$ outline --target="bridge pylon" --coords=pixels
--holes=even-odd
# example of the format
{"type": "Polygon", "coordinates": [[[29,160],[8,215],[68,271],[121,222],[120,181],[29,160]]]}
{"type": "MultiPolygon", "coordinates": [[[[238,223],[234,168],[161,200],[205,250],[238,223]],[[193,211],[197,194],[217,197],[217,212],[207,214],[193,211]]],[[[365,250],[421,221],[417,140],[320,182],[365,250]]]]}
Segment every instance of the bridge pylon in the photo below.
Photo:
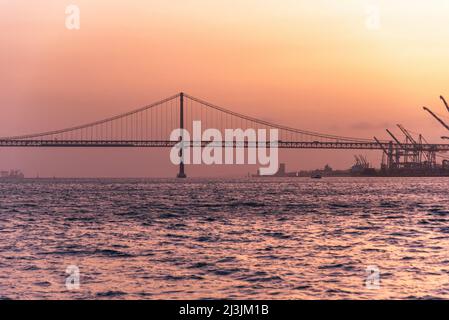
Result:
{"type": "MultiPolygon", "coordinates": [[[[182,91],[179,96],[180,100],[180,129],[182,130],[184,127],[184,94],[182,91]]],[[[181,161],[179,165],[179,171],[177,177],[183,179],[183,178],[187,178],[187,175],[185,173],[185,166],[183,160],[183,150],[181,147],[180,151],[180,155],[181,161]]],[[[180,138],[183,139],[183,137],[180,138]]]]}

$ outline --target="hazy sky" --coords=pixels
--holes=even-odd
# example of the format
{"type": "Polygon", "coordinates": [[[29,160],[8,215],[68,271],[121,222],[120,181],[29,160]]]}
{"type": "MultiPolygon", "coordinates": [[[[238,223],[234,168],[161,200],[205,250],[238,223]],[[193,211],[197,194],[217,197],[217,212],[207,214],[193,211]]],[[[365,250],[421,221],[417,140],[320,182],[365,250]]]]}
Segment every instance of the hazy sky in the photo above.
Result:
{"type": "MultiPolygon", "coordinates": [[[[213,0],[128,1],[98,0],[49,1],[0,0],[0,136],[4,136],[57,129],[99,119],[139,107],[182,90],[239,112],[302,129],[327,133],[370,138],[374,135],[386,138],[385,129],[399,123],[416,132],[422,132],[429,140],[438,141],[444,130],[422,111],[422,105],[432,106],[438,113],[447,113],[437,97],[441,94],[449,96],[449,0],[371,0],[317,0],[311,1],[289,0],[213,0]],[[65,9],[68,4],[80,6],[81,30],[67,30],[65,9]],[[372,23],[377,9],[380,13],[377,25],[372,23]]],[[[0,169],[21,168],[27,175],[56,176],[172,176],[177,170],[169,163],[168,150],[72,150],[0,149],[0,169]]],[[[354,152],[328,151],[322,152],[302,150],[282,152],[282,158],[292,170],[317,167],[329,163],[335,167],[349,167],[354,152]]],[[[189,173],[195,175],[230,172],[228,168],[203,168],[188,168],[189,173]]],[[[378,166],[379,152],[365,154],[378,166]]],[[[237,168],[232,172],[245,172],[253,168],[237,168]]]]}

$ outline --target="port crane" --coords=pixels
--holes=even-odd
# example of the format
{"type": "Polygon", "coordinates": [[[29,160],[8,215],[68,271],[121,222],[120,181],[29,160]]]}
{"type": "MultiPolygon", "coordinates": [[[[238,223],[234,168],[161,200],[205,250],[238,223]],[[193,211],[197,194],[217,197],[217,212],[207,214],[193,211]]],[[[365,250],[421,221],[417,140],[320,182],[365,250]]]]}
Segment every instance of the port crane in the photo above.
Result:
{"type": "MultiPolygon", "coordinates": [[[[386,170],[416,170],[414,169],[423,170],[431,170],[436,167],[436,150],[430,149],[431,146],[421,134],[418,134],[418,138],[414,138],[411,132],[402,125],[397,123],[397,126],[401,132],[405,137],[405,141],[403,142],[388,129],[385,130],[391,137],[393,139],[390,143],[388,148],[383,147],[382,167],[386,170]],[[387,164],[384,163],[385,155],[387,158],[387,164]]],[[[380,145],[380,141],[376,138],[373,139],[380,145]]]]}
{"type": "Polygon", "coordinates": [[[368,162],[366,157],[362,155],[354,155],[354,157],[356,161],[356,166],[363,168],[368,168],[369,166],[369,162],[368,162]]]}
{"type": "Polygon", "coordinates": [[[379,146],[383,152],[382,156],[382,160],[381,169],[383,170],[387,169],[391,169],[395,167],[395,162],[393,156],[393,143],[390,141],[388,149],[384,147],[384,145],[375,137],[373,137],[376,142],[379,146]],[[385,166],[384,161],[384,156],[386,156],[387,160],[387,164],[385,166]]]}
{"type": "MultiPolygon", "coordinates": [[[[423,137],[420,133],[419,136],[418,141],[415,140],[409,131],[402,126],[403,125],[397,124],[398,127],[403,133],[406,137],[406,142],[410,142],[414,147],[413,154],[414,158],[412,164],[422,166],[423,164],[426,165],[426,163],[423,163],[422,160],[423,154],[426,159],[427,163],[427,165],[431,167],[435,165],[436,158],[435,157],[435,151],[430,151],[427,153],[423,152],[422,149],[423,142],[425,139],[423,140],[423,137]]],[[[426,144],[428,144],[427,141],[426,144]]]]}
{"type": "MultiPolygon", "coordinates": [[[[402,142],[401,143],[392,132],[388,129],[386,129],[387,132],[400,147],[403,148],[404,152],[403,154],[405,158],[405,162],[407,162],[408,150],[407,151],[405,147],[404,149],[402,142]]],[[[395,152],[395,163],[396,167],[398,166],[400,162],[400,158],[401,154],[399,149],[396,149],[395,152]]]]}
{"type": "MultiPolygon", "coordinates": [[[[449,125],[448,125],[430,109],[424,106],[423,109],[427,112],[433,117],[442,125],[448,130],[449,130],[449,125]]],[[[448,112],[449,112],[449,108],[448,104],[443,96],[440,96],[440,98],[444,104],[448,112]]],[[[449,137],[447,136],[443,136],[440,138],[445,139],[449,139],[449,137]]]]}
{"type": "MultiPolygon", "coordinates": [[[[382,157],[381,171],[383,171],[387,174],[396,175],[421,175],[442,174],[449,170],[449,158],[436,153],[440,151],[427,141],[422,134],[407,130],[403,125],[397,123],[397,126],[405,138],[405,142],[398,138],[390,129],[385,130],[392,139],[388,144],[380,142],[376,137],[373,138],[383,152],[382,157]],[[436,156],[444,159],[441,166],[437,165],[436,156]]],[[[423,109],[429,113],[449,131],[449,126],[429,108],[425,107],[423,109]]],[[[442,95],[440,98],[449,113],[449,105],[442,95]]],[[[449,136],[444,136],[443,139],[449,139],[449,136]]]]}
{"type": "Polygon", "coordinates": [[[448,110],[449,113],[449,108],[448,104],[443,96],[441,94],[440,98],[445,105],[447,110],[448,110]]]}

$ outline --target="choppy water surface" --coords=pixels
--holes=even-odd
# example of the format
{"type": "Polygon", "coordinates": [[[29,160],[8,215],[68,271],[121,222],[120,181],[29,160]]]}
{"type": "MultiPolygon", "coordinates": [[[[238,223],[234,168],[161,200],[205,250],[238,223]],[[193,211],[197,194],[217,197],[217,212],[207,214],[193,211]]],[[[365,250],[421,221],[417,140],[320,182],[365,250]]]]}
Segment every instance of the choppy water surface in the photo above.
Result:
{"type": "Polygon", "coordinates": [[[0,183],[0,298],[33,299],[37,298],[138,299],[161,299],[246,298],[252,299],[423,298],[449,298],[449,178],[333,178],[317,180],[299,178],[289,179],[204,180],[42,180],[0,183]],[[65,285],[66,267],[77,264],[81,273],[81,288],[77,291],[68,291],[65,285]],[[367,289],[366,284],[366,268],[372,264],[380,268],[380,289],[367,289]]]}

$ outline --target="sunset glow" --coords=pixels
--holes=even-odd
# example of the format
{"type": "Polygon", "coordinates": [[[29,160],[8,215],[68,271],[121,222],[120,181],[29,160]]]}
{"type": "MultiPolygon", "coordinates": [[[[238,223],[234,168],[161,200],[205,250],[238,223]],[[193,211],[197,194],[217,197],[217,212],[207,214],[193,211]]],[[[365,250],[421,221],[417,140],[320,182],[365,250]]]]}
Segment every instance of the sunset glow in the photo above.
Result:
{"type": "MultiPolygon", "coordinates": [[[[84,300],[143,300],[144,315],[163,315],[163,319],[287,319],[307,314],[307,306],[317,315],[344,309],[344,318],[353,311],[352,304],[342,303],[321,306],[323,300],[402,300],[448,300],[449,292],[449,0],[0,0],[0,307],[4,300],[81,300],[74,306],[67,304],[63,312],[91,314],[81,308],[84,300]]],[[[130,317],[137,306],[112,302],[101,309],[130,317]]],[[[374,301],[363,310],[384,311],[374,301]]],[[[416,314],[412,303],[403,308],[416,314]]]]}
{"type": "MultiPolygon", "coordinates": [[[[4,136],[56,129],[100,119],[136,108],[182,90],[243,113],[302,129],[334,134],[370,138],[374,135],[386,137],[385,129],[401,122],[412,130],[426,132],[428,140],[438,142],[442,130],[420,109],[424,105],[438,105],[438,96],[447,92],[449,61],[449,3],[443,0],[433,1],[430,7],[426,1],[359,1],[353,0],[283,1],[265,0],[261,6],[259,1],[136,1],[76,1],[81,13],[81,30],[66,30],[64,23],[67,3],[47,0],[37,2],[19,1],[1,1],[0,22],[0,78],[2,111],[9,116],[0,119],[0,136],[4,136]],[[373,30],[370,26],[373,5],[379,12],[379,26],[373,30]]],[[[314,158],[306,157],[301,166],[311,166],[314,158]]],[[[336,160],[340,166],[348,163],[336,160]]]]}

